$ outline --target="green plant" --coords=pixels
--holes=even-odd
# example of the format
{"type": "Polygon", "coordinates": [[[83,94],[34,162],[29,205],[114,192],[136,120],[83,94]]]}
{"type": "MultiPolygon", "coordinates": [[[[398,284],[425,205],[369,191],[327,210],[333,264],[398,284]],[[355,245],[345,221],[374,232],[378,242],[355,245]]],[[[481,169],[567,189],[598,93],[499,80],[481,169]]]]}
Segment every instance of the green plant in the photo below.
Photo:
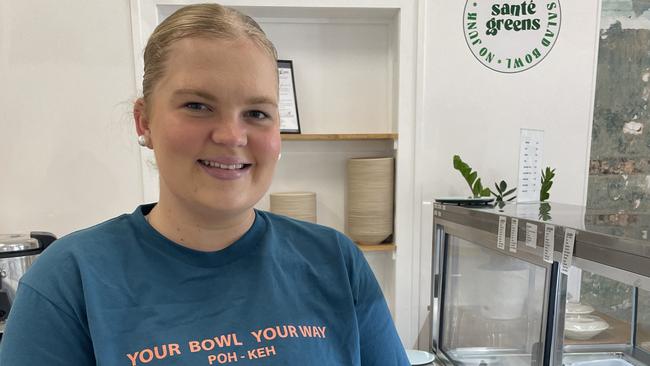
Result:
{"type": "Polygon", "coordinates": [[[489,188],[483,187],[480,179],[477,172],[472,170],[470,166],[464,162],[462,160],[459,155],[453,155],[453,163],[454,169],[458,170],[465,179],[469,186],[474,198],[489,196],[491,193],[489,188]]]}
{"type": "Polygon", "coordinates": [[[543,221],[550,221],[552,218],[550,214],[551,210],[551,206],[548,202],[544,202],[540,204],[539,209],[539,213],[538,218],[543,221]]]}
{"type": "Polygon", "coordinates": [[[516,191],[516,187],[509,190],[506,182],[503,179],[498,185],[495,181],[495,185],[496,191],[497,192],[490,190],[491,194],[495,196],[497,203],[508,202],[514,200],[517,196],[507,197],[512,194],[516,191]]]}
{"type": "Polygon", "coordinates": [[[540,202],[543,202],[549,199],[550,195],[549,192],[553,184],[553,179],[555,176],[555,169],[551,169],[550,167],[546,167],[545,170],[542,170],[541,184],[540,197],[540,202]]]}

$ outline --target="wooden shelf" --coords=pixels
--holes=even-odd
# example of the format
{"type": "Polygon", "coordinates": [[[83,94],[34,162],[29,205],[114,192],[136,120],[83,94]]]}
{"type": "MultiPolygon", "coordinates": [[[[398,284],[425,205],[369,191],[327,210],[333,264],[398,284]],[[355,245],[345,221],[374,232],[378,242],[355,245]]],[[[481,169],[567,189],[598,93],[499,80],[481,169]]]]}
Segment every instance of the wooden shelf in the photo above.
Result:
{"type": "Polygon", "coordinates": [[[356,244],[362,251],[367,252],[380,252],[378,251],[387,252],[391,252],[395,251],[396,247],[396,245],[391,243],[381,244],[365,244],[357,242],[356,243],[356,244]]]}
{"type": "Polygon", "coordinates": [[[372,134],[282,134],[281,136],[283,141],[333,141],[356,140],[397,140],[398,136],[397,133],[374,133],[372,134]]]}

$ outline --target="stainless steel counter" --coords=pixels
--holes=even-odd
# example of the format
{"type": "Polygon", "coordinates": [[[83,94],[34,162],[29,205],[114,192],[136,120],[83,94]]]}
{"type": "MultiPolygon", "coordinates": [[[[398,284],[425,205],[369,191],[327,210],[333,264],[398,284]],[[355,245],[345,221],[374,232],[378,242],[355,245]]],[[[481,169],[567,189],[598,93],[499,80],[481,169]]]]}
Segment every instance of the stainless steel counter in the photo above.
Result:
{"type": "Polygon", "coordinates": [[[647,335],[650,316],[650,241],[642,228],[619,230],[603,214],[580,206],[552,203],[510,204],[501,207],[464,207],[435,204],[431,303],[432,315],[431,350],[441,353],[441,357],[468,365],[561,365],[585,360],[622,357],[642,365],[650,365],[650,349],[645,345],[650,339],[647,335]],[[608,327],[581,339],[572,323],[565,335],[566,304],[571,301],[578,303],[581,297],[592,306],[592,318],[607,322],[608,327]]]}
{"type": "MultiPolygon", "coordinates": [[[[641,275],[650,278],[650,240],[643,239],[643,235],[637,235],[630,233],[621,236],[613,235],[610,225],[599,225],[595,223],[589,210],[581,206],[554,203],[508,204],[502,208],[496,207],[472,208],[436,204],[435,211],[436,218],[473,227],[483,231],[496,234],[498,229],[498,217],[502,216],[519,219],[518,232],[520,237],[525,236],[526,222],[552,225],[556,226],[555,235],[555,252],[562,253],[562,249],[565,228],[576,229],[576,235],[574,253],[574,257],[592,261],[641,275]]],[[[543,230],[538,230],[537,246],[543,248],[543,230]]]]}

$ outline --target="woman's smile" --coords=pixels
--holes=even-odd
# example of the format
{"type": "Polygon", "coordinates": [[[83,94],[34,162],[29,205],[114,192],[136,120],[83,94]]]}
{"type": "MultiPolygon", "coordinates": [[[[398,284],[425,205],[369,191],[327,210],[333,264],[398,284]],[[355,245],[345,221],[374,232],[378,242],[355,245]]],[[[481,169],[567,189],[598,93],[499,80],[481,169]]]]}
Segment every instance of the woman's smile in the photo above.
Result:
{"type": "Polygon", "coordinates": [[[240,178],[249,173],[253,166],[253,164],[241,159],[229,157],[221,157],[223,158],[209,159],[200,159],[196,161],[206,173],[212,177],[223,180],[235,180],[240,178]]]}

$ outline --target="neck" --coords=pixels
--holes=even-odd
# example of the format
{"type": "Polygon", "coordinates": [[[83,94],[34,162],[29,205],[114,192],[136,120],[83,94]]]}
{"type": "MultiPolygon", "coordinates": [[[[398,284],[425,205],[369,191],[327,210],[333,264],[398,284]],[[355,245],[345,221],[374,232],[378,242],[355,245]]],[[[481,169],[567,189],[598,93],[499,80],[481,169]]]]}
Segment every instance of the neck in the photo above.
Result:
{"type": "Polygon", "coordinates": [[[209,252],[223,249],[231,245],[248,231],[254,222],[255,214],[252,208],[238,214],[213,214],[209,215],[175,205],[171,207],[162,199],[148,215],[148,221],[157,231],[167,238],[179,244],[194,250],[209,252]]]}

